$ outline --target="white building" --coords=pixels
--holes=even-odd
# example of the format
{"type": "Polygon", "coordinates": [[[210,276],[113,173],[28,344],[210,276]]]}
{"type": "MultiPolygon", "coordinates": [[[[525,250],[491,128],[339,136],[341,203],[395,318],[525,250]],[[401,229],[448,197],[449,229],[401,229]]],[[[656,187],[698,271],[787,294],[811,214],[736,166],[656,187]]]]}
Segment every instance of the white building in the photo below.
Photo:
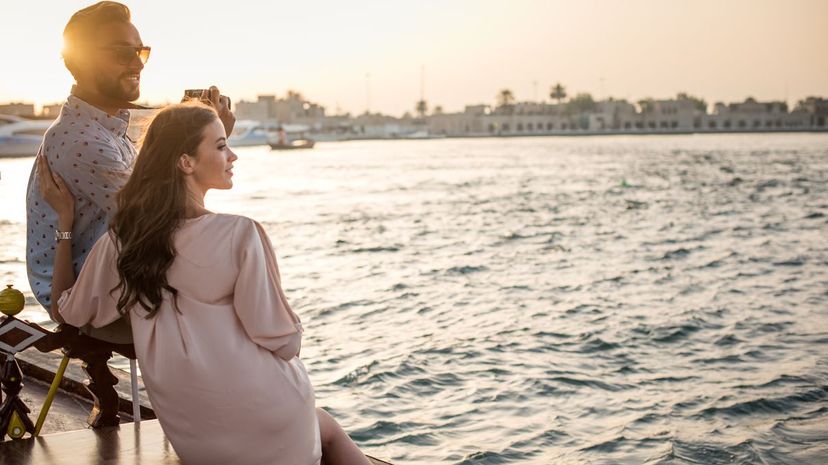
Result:
{"type": "Polygon", "coordinates": [[[20,103],[12,102],[7,104],[0,104],[0,114],[12,115],[31,118],[35,116],[34,105],[32,104],[20,103]]]}
{"type": "Polygon", "coordinates": [[[828,99],[816,97],[808,97],[798,103],[797,108],[793,111],[804,111],[810,115],[810,123],[812,127],[824,129],[828,128],[828,99]]]}
{"type": "Polygon", "coordinates": [[[287,124],[304,124],[316,127],[321,127],[325,116],[325,109],[320,105],[305,100],[299,93],[289,92],[285,98],[277,99],[275,95],[259,95],[256,101],[239,101],[234,108],[237,119],[252,120],[268,123],[287,124]]]}
{"type": "Polygon", "coordinates": [[[708,131],[741,132],[752,131],[784,131],[805,129],[811,126],[811,116],[805,109],[798,109],[793,112],[788,112],[787,103],[779,101],[760,102],[748,97],[744,102],[727,104],[717,103],[712,114],[703,115],[699,130],[708,131]]]}

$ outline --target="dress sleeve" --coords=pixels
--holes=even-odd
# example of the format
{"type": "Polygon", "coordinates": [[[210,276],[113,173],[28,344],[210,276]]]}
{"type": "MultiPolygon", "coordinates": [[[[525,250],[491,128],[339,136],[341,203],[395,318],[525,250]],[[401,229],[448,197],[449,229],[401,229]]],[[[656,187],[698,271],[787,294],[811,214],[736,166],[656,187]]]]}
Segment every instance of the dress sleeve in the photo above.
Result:
{"type": "Polygon", "coordinates": [[[253,220],[245,219],[238,223],[234,242],[237,251],[236,258],[239,272],[234,288],[234,309],[245,331],[252,341],[288,361],[298,355],[300,350],[302,329],[300,320],[290,307],[282,289],[278,267],[272,245],[262,226],[253,220]]]}
{"type": "Polygon", "coordinates": [[[58,311],[67,323],[73,326],[82,327],[89,324],[97,328],[110,324],[121,317],[116,308],[117,300],[117,292],[109,293],[118,283],[115,248],[109,233],[105,233],[98,240],[91,249],[74,285],[63,292],[58,300],[58,311]]]}

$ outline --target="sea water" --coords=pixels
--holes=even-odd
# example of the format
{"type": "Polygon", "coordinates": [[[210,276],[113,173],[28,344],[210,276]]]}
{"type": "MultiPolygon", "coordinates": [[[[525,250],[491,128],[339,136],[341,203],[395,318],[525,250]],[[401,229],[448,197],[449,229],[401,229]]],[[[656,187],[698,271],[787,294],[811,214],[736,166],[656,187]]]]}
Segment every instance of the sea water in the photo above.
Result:
{"type": "MultiPolygon", "coordinates": [[[[210,192],[206,204],[214,211],[248,215],[262,222],[275,246],[286,295],[306,326],[302,355],[315,387],[318,404],[331,412],[366,452],[399,464],[678,464],[827,463],[828,447],[828,135],[822,134],[710,135],[510,138],[320,143],[313,150],[277,152],[264,147],[238,148],[233,190],[210,192]]],[[[25,275],[25,189],[33,158],[0,160],[0,279],[26,291],[28,305],[22,317],[43,323],[47,317],[32,298],[25,275]]]]}

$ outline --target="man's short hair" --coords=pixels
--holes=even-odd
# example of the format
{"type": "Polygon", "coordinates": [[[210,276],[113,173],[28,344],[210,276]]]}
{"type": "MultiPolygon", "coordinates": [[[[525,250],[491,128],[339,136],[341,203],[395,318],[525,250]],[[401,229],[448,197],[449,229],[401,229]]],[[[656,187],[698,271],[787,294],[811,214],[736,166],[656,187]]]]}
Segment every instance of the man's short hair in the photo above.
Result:
{"type": "Polygon", "coordinates": [[[78,53],[82,53],[83,45],[94,37],[95,32],[102,26],[111,22],[130,22],[131,16],[129,8],[125,5],[112,1],[100,1],[73,14],[66,26],[63,33],[64,45],[62,55],[67,68],[76,78],[74,67],[74,59],[78,53]]]}

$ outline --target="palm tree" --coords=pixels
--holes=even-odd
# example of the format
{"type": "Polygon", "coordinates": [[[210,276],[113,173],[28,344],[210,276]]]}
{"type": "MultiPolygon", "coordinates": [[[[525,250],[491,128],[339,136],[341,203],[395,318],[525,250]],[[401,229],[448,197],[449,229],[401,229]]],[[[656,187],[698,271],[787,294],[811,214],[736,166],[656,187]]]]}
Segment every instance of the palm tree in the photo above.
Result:
{"type": "Polygon", "coordinates": [[[513,104],[515,100],[515,98],[511,90],[507,89],[502,89],[497,96],[498,106],[509,106],[513,104]]]}
{"type": "Polygon", "coordinates": [[[655,103],[652,98],[647,97],[638,101],[638,104],[640,108],[642,113],[649,113],[654,111],[654,107],[655,103]]]}
{"type": "Polygon", "coordinates": [[[578,116],[595,111],[596,104],[590,93],[579,93],[566,104],[566,112],[570,114],[578,116]]]}
{"type": "Polygon", "coordinates": [[[559,106],[561,104],[562,100],[566,98],[567,96],[565,88],[560,83],[556,83],[556,85],[552,87],[550,94],[550,98],[557,100],[559,106]]]}
{"type": "Polygon", "coordinates": [[[424,100],[419,100],[416,105],[416,110],[420,118],[424,118],[427,112],[428,106],[426,101],[424,100]]]}
{"type": "Polygon", "coordinates": [[[702,113],[706,113],[707,109],[707,105],[706,101],[702,99],[689,94],[685,92],[682,92],[677,95],[676,100],[689,100],[693,105],[696,110],[702,113]]]}

